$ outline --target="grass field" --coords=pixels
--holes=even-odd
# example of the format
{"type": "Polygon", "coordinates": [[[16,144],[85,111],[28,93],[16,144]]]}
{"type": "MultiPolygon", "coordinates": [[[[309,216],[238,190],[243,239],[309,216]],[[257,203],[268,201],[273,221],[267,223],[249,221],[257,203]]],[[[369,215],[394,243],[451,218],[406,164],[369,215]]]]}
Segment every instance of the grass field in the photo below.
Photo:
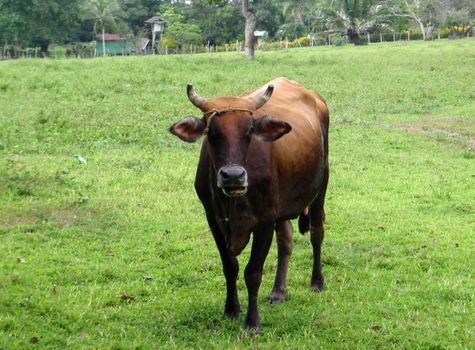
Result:
{"type": "MultiPolygon", "coordinates": [[[[0,349],[50,348],[55,349],[245,349],[475,349],[475,40],[375,44],[363,47],[323,47],[262,53],[251,63],[236,54],[132,57],[80,60],[23,60],[0,62],[0,349]],[[328,288],[320,295],[308,289],[311,271],[311,248],[308,236],[295,235],[289,274],[289,299],[282,305],[267,304],[276,266],[276,248],[272,248],[266,263],[259,301],[264,334],[255,338],[241,335],[244,314],[237,322],[222,318],[226,290],[220,260],[192,185],[200,144],[187,145],[167,133],[168,126],[180,118],[198,112],[187,99],[184,86],[191,80],[198,94],[206,97],[237,94],[284,75],[320,92],[327,100],[331,115],[330,142],[330,181],[326,203],[327,220],[322,259],[328,288]]],[[[240,257],[241,269],[238,285],[243,308],[248,304],[242,272],[249,254],[249,246],[240,257]]]]}

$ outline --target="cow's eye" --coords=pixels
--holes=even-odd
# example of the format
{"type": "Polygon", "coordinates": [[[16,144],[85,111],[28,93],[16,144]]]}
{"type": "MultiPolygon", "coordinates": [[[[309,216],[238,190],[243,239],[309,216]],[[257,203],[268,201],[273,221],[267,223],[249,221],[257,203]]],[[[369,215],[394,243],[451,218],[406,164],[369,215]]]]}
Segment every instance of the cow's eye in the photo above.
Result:
{"type": "Polygon", "coordinates": [[[252,124],[248,129],[246,133],[248,135],[252,135],[254,132],[254,127],[252,124]]]}

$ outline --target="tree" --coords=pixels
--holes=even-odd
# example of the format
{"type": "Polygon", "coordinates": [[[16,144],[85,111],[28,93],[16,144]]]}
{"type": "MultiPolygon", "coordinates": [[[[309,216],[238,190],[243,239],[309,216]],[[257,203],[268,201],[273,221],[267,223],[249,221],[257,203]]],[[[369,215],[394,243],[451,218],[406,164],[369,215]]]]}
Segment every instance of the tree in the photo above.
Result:
{"type": "Polygon", "coordinates": [[[18,41],[18,28],[25,27],[24,19],[16,12],[3,1],[0,4],[0,39],[3,43],[4,55],[6,49],[9,42],[18,41]]]}
{"type": "Polygon", "coordinates": [[[105,45],[105,31],[106,25],[113,25],[121,13],[121,9],[116,0],[84,0],[82,7],[82,16],[84,20],[94,20],[94,33],[98,32],[97,31],[97,25],[99,24],[101,28],[102,36],[102,40],[103,54],[104,58],[106,54],[105,45]]]}
{"type": "Polygon", "coordinates": [[[434,11],[440,25],[446,26],[452,28],[452,35],[456,35],[459,33],[464,36],[468,34],[475,24],[475,2],[472,0],[438,0],[438,11],[434,11]]]}
{"type": "Polygon", "coordinates": [[[179,49],[182,49],[185,43],[192,44],[198,44],[201,40],[199,27],[195,24],[184,22],[185,17],[177,12],[173,6],[167,6],[165,11],[163,12],[162,17],[167,21],[168,25],[167,29],[167,33],[177,44],[179,49]]]}
{"type": "Polygon", "coordinates": [[[78,0],[0,0],[0,35],[4,41],[6,40],[15,41],[19,43],[39,45],[44,55],[46,55],[51,42],[64,42],[70,40],[72,33],[78,26],[78,0]]]}
{"type": "Polygon", "coordinates": [[[256,23],[256,17],[253,11],[249,6],[249,0],[242,0],[242,13],[245,19],[245,53],[246,59],[250,60],[254,59],[254,34],[256,23]]]}
{"type": "Polygon", "coordinates": [[[316,1],[308,0],[284,0],[286,1],[282,1],[282,2],[284,13],[288,13],[292,9],[293,13],[295,19],[296,24],[303,24],[303,12],[306,7],[310,7],[316,3],[316,1]]]}
{"type": "Polygon", "coordinates": [[[144,22],[146,19],[158,14],[161,13],[161,8],[162,2],[154,0],[117,0],[120,6],[124,15],[121,19],[125,20],[134,33],[135,35],[142,30],[144,26],[144,22]]]}
{"type": "Polygon", "coordinates": [[[433,1],[434,0],[387,0],[386,5],[394,16],[403,17],[409,18],[415,22],[419,27],[424,41],[425,39],[431,39],[432,28],[431,15],[429,8],[433,1]]]}
{"type": "Polygon", "coordinates": [[[256,27],[259,31],[261,29],[267,31],[269,35],[272,39],[276,34],[280,27],[285,21],[285,18],[279,6],[274,3],[277,1],[267,0],[260,0],[253,5],[256,10],[256,27]]]}
{"type": "Polygon", "coordinates": [[[186,22],[198,25],[201,32],[201,38],[204,43],[209,43],[213,45],[227,43],[242,38],[244,29],[244,24],[241,17],[241,8],[240,4],[227,2],[211,2],[208,0],[196,0],[191,3],[191,6],[184,6],[180,8],[184,16],[186,22]]]}
{"type": "Polygon", "coordinates": [[[322,4],[320,9],[324,15],[328,26],[333,29],[345,31],[350,41],[355,44],[363,44],[361,37],[362,33],[367,31],[377,22],[379,7],[375,0],[340,0],[337,2],[330,1],[322,4]]]}

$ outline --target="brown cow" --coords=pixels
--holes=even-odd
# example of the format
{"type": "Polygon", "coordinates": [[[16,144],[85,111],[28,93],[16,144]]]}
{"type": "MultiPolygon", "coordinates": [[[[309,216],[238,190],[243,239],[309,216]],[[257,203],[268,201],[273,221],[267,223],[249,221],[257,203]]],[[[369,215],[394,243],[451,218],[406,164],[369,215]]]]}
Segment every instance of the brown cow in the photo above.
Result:
{"type": "Polygon", "coordinates": [[[206,100],[196,94],[191,84],[186,87],[190,101],[204,113],[203,118],[187,117],[171,126],[170,131],[184,141],[194,142],[202,135],[206,136],[203,143],[195,181],[195,189],[204,207],[208,223],[220,253],[227,286],[227,294],[224,314],[234,319],[239,316],[240,310],[236,286],[238,267],[237,255],[244,249],[253,233],[251,256],[244,273],[248,292],[248,306],[244,324],[245,328],[259,329],[260,325],[257,303],[258,292],[262,278],[262,269],[272,241],[274,228],[277,236],[278,254],[278,266],[274,285],[270,297],[271,303],[280,303],[286,298],[288,264],[292,249],[293,230],[290,220],[299,216],[299,230],[303,233],[310,229],[314,260],[310,288],[320,292],[324,286],[320,255],[324,232],[324,202],[328,178],[328,138],[329,116],[326,104],[321,96],[285,78],[277,78],[259,89],[245,92],[238,97],[217,97],[206,100]]]}

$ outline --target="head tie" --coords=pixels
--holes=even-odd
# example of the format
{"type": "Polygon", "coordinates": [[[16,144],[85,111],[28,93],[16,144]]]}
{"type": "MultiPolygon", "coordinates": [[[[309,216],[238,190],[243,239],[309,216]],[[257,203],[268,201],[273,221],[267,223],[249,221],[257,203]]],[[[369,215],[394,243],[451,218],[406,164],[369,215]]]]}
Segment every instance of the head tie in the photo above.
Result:
{"type": "Polygon", "coordinates": [[[214,109],[213,109],[204,113],[204,116],[208,115],[206,126],[203,133],[206,135],[207,134],[209,130],[209,126],[212,119],[214,117],[218,115],[223,114],[229,112],[241,111],[250,113],[252,116],[253,112],[253,111],[243,108],[228,108],[220,110],[214,109]]]}

